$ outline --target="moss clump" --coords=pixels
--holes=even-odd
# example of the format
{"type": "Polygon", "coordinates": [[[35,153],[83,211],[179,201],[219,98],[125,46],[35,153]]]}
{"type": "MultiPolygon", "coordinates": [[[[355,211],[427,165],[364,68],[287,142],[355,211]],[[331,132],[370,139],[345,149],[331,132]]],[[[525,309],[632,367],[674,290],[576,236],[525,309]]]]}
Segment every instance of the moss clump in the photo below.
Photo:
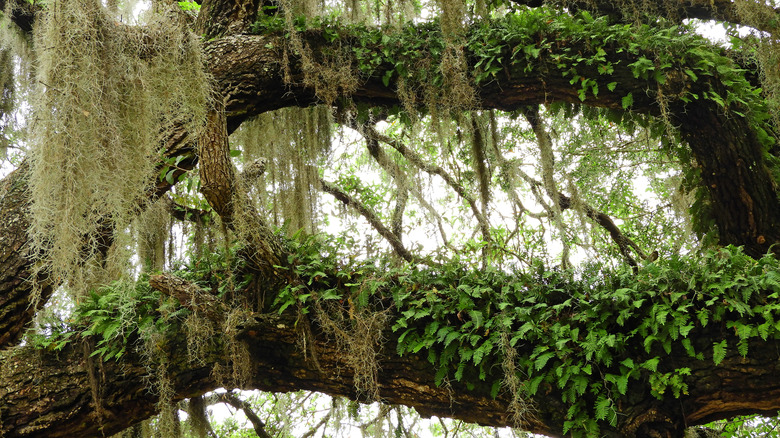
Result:
{"type": "Polygon", "coordinates": [[[154,168],[159,156],[159,133],[177,121],[190,131],[197,131],[202,124],[208,104],[209,80],[204,71],[197,39],[185,29],[175,12],[160,10],[143,26],[126,26],[112,20],[99,0],[66,1],[52,1],[39,21],[36,36],[39,87],[33,106],[35,123],[30,154],[33,161],[31,191],[33,220],[30,232],[33,251],[44,256],[40,269],[67,283],[75,295],[82,295],[89,285],[99,280],[97,273],[107,266],[105,242],[125,230],[141,200],[146,196],[154,181],[154,168]]]}

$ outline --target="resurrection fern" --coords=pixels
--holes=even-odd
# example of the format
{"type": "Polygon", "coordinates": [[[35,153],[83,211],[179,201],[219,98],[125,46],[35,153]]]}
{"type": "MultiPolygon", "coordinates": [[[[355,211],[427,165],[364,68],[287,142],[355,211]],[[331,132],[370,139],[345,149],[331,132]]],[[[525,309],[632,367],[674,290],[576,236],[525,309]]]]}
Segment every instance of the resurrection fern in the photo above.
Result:
{"type": "Polygon", "coordinates": [[[83,295],[89,284],[99,280],[98,274],[80,274],[91,270],[100,271],[106,264],[104,242],[108,236],[125,230],[135,210],[154,182],[154,168],[159,156],[159,133],[177,121],[191,132],[197,132],[202,123],[208,102],[209,79],[204,72],[198,42],[183,26],[173,12],[151,18],[144,27],[125,26],[112,20],[99,0],[57,1],[49,2],[36,33],[39,87],[33,107],[35,120],[31,155],[33,162],[31,182],[32,250],[44,256],[39,269],[68,284],[74,295],[83,295]]]}
{"type": "Polygon", "coordinates": [[[739,248],[729,247],[702,254],[658,260],[635,273],[628,268],[604,274],[603,267],[591,267],[577,274],[549,271],[540,266],[530,272],[470,271],[457,264],[422,270],[407,268],[392,270],[364,265],[347,268],[329,265],[337,260],[303,260],[295,269],[303,283],[289,286],[279,296],[280,312],[297,302],[299,309],[313,311],[321,325],[329,324],[328,318],[350,325],[360,318],[353,310],[353,301],[395,307],[391,318],[399,355],[416,354],[427,358],[438,370],[434,379],[440,386],[452,378],[473,389],[499,396],[501,389],[510,390],[511,409],[515,415],[533,415],[533,407],[527,404],[528,397],[554,387],[568,407],[564,427],[575,436],[596,436],[602,424],[615,424],[617,411],[607,393],[626,395],[640,384],[657,398],[680,397],[687,392],[689,368],[679,368],[667,358],[685,354],[693,360],[718,364],[732,351],[748,358],[751,338],[772,339],[779,337],[780,305],[762,299],[780,294],[780,266],[771,254],[757,261],[745,255],[739,248]],[[733,336],[711,346],[695,344],[698,332],[720,326],[733,336]],[[638,344],[645,348],[627,353],[627,346],[638,344]],[[329,318],[317,315],[324,310],[329,318]],[[361,291],[372,291],[362,298],[361,291]]]}

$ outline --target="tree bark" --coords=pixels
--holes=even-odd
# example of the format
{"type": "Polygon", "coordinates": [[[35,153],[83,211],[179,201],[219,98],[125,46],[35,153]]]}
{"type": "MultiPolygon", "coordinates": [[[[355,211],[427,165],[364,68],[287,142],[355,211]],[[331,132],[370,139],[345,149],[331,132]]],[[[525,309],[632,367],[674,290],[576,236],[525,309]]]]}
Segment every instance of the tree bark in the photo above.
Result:
{"type": "Polygon", "coordinates": [[[37,310],[47,302],[53,290],[47,279],[42,276],[34,278],[33,258],[29,256],[27,230],[31,224],[27,208],[29,201],[27,184],[30,168],[25,164],[0,181],[0,348],[16,344],[19,340],[26,326],[33,318],[37,310]],[[34,285],[36,282],[39,287],[37,298],[34,285]]]}
{"type": "MultiPolygon", "coordinates": [[[[157,399],[150,387],[148,366],[154,364],[131,353],[118,363],[112,360],[98,365],[101,400],[94,402],[88,362],[80,341],[75,341],[58,353],[26,346],[0,352],[0,377],[5,384],[0,389],[0,435],[9,438],[93,436],[111,435],[154,414],[157,399]],[[103,415],[98,415],[97,402],[103,415]]],[[[678,399],[667,397],[659,400],[652,396],[647,382],[632,380],[626,395],[615,399],[619,414],[617,427],[601,429],[604,437],[681,437],[686,427],[745,413],[775,414],[780,407],[780,381],[774,378],[780,370],[780,341],[771,340],[751,347],[751,356],[742,359],[734,348],[719,366],[713,366],[710,359],[697,360],[676,349],[662,363],[673,368],[689,367],[692,371],[687,394],[678,399]]],[[[251,378],[244,389],[284,392],[304,389],[353,398],[357,397],[352,372],[343,362],[343,353],[314,325],[314,337],[305,339],[309,349],[301,349],[300,321],[296,315],[254,314],[236,326],[238,338],[248,346],[253,366],[251,378]],[[317,356],[316,362],[312,360],[312,350],[317,356]]],[[[433,385],[435,369],[423,355],[397,356],[392,333],[386,332],[387,342],[380,352],[379,388],[383,403],[411,405],[423,416],[443,416],[491,426],[511,426],[508,395],[503,393],[493,400],[484,384],[470,391],[455,381],[450,388],[433,385]]],[[[187,360],[186,342],[179,335],[165,340],[166,355],[170,359],[167,370],[175,389],[174,401],[196,396],[225,385],[212,375],[211,367],[216,364],[227,365],[221,354],[210,354],[206,364],[194,364],[187,360]]],[[[561,427],[567,407],[561,401],[560,391],[556,386],[544,384],[531,400],[534,407],[523,426],[527,430],[555,437],[563,435],[561,427]]],[[[689,335],[704,347],[710,339],[726,339],[735,346],[737,339],[718,328],[689,335]]],[[[653,356],[663,351],[637,353],[629,350],[627,357],[653,356]]]]}

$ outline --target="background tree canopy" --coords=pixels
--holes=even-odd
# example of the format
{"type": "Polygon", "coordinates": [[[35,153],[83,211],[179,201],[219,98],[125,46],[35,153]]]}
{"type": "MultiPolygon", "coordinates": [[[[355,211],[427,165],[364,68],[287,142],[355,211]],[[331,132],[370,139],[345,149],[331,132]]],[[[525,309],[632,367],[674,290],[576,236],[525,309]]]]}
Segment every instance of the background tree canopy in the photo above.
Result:
{"type": "Polygon", "coordinates": [[[556,436],[658,437],[755,436],[773,431],[780,410],[780,265],[776,257],[780,240],[780,148],[776,139],[780,114],[780,12],[773,0],[644,1],[388,0],[321,2],[306,0],[101,1],[97,0],[0,0],[0,119],[4,176],[0,189],[0,437],[134,436],[323,436],[333,434],[453,435],[498,433],[469,423],[556,436]],[[209,425],[205,407],[219,402],[246,413],[252,428],[243,430],[232,420],[209,425]],[[454,418],[420,426],[419,415],[454,418]]]}

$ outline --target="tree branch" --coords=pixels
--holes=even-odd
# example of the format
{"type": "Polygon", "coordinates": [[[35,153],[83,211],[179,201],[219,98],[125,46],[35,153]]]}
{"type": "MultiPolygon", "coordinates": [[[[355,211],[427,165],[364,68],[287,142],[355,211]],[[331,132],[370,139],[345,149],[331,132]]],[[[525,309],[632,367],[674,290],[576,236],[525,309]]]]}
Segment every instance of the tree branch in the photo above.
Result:
{"type": "Polygon", "coordinates": [[[199,286],[180,278],[169,274],[165,274],[154,275],[149,278],[149,282],[150,286],[166,295],[176,298],[180,302],[182,306],[196,313],[204,315],[207,318],[215,322],[220,322],[225,318],[229,311],[228,306],[215,296],[203,290],[199,286]]]}
{"type": "MultiPolygon", "coordinates": [[[[83,352],[76,341],[56,353],[28,345],[0,352],[0,376],[5,384],[0,389],[0,430],[6,438],[51,438],[111,435],[154,414],[156,397],[148,388],[148,361],[128,352],[120,361],[103,362],[105,377],[102,406],[106,414],[100,422],[95,421],[88,373],[83,366],[83,352]]],[[[676,343],[672,350],[673,368],[690,367],[692,375],[686,379],[689,393],[676,398],[655,399],[643,384],[629,385],[627,394],[615,400],[621,410],[616,429],[602,428],[603,437],[640,438],[642,425],[653,424],[680,427],[684,424],[695,425],[746,412],[774,415],[780,407],[780,382],[773,378],[780,370],[780,340],[751,342],[749,357],[743,358],[735,348],[729,348],[727,355],[718,366],[691,357],[676,343]]],[[[342,354],[316,326],[311,346],[318,352],[319,367],[315,366],[300,348],[295,314],[256,314],[239,328],[239,339],[247,343],[254,370],[247,387],[276,392],[311,390],[353,398],[357,396],[351,373],[344,368],[342,354]]],[[[446,416],[486,425],[501,426],[512,425],[508,412],[509,394],[500,394],[496,400],[491,397],[489,385],[478,384],[472,391],[454,381],[452,390],[459,395],[453,400],[450,390],[434,385],[437,368],[429,363],[426,354],[396,356],[395,334],[387,332],[388,343],[383,346],[381,368],[378,376],[382,399],[387,403],[412,406],[423,416],[446,416]]],[[[173,402],[212,391],[220,386],[210,368],[224,359],[222,354],[207,354],[209,363],[202,365],[187,360],[186,343],[175,336],[164,341],[171,361],[168,370],[175,394],[173,402]]],[[[522,425],[528,431],[561,437],[566,406],[562,404],[560,390],[553,384],[537,392],[530,401],[536,406],[535,416],[522,425]]],[[[700,340],[722,339],[735,346],[739,340],[732,330],[712,324],[705,329],[697,327],[689,337],[700,340]]],[[[535,345],[518,346],[530,353],[535,345]]],[[[653,350],[648,357],[665,353],[653,350]]]]}
{"type": "Polygon", "coordinates": [[[231,34],[239,34],[247,32],[250,26],[255,20],[260,2],[260,0],[203,0],[195,25],[196,33],[203,35],[204,39],[209,39],[216,38],[231,34]]]}
{"type": "Polygon", "coordinates": [[[375,214],[360,202],[333,184],[328,182],[320,178],[321,189],[325,192],[330,194],[347,206],[353,208],[359,212],[379,234],[385,238],[397,254],[403,259],[408,262],[412,262],[415,258],[403,245],[399,237],[389,230],[375,214]]]}
{"type": "Polygon", "coordinates": [[[661,16],[673,22],[680,23],[685,19],[694,18],[704,20],[714,20],[752,27],[769,33],[776,34],[778,30],[778,22],[769,18],[780,15],[780,10],[773,8],[762,1],[748,0],[742,5],[730,0],[685,0],[670,2],[649,3],[645,2],[620,2],[605,0],[555,0],[551,1],[541,0],[509,0],[515,3],[531,7],[538,7],[546,4],[556,7],[566,7],[572,10],[586,10],[598,15],[605,15],[617,18],[623,21],[632,22],[642,19],[645,14],[661,16]],[[755,14],[764,19],[755,20],[755,15],[747,16],[740,11],[740,7],[753,9],[761,14],[755,14]]]}
{"type": "Polygon", "coordinates": [[[379,133],[374,127],[367,126],[364,127],[366,134],[370,137],[387,144],[392,147],[411,163],[424,172],[441,177],[459,196],[467,202],[471,209],[474,216],[477,220],[479,225],[483,240],[486,242],[492,242],[489,223],[480,209],[474,197],[470,195],[462,185],[451,176],[448,172],[438,165],[427,163],[421,156],[401,142],[379,133]]]}
{"type": "Polygon", "coordinates": [[[231,392],[224,393],[216,393],[216,401],[229,404],[230,405],[237,409],[243,410],[247,418],[252,424],[256,434],[261,438],[271,438],[271,435],[266,430],[266,425],[265,424],[254,411],[251,405],[245,401],[239,398],[231,392]]]}

